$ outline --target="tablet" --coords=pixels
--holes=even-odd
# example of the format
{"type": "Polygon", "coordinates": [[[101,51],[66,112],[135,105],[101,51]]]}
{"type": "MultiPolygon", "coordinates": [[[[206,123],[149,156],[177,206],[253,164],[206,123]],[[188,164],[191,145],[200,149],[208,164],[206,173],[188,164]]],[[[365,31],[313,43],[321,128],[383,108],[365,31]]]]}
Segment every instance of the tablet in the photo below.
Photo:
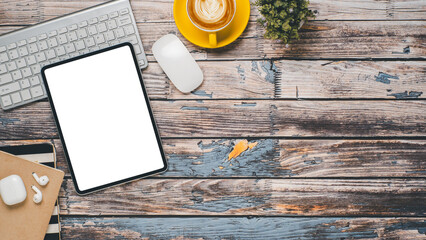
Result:
{"type": "Polygon", "coordinates": [[[132,45],[128,43],[118,45],[84,55],[47,66],[42,69],[42,76],[70,170],[77,193],[85,194],[115,185],[165,171],[167,166],[160,139],[132,45]]]}

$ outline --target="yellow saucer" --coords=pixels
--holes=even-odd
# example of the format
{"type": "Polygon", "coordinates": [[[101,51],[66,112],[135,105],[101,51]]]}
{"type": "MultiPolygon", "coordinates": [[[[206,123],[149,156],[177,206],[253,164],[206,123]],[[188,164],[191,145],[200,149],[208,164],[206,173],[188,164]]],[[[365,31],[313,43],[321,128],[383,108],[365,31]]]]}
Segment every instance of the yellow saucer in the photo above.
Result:
{"type": "Polygon", "coordinates": [[[250,14],[250,0],[236,0],[236,14],[234,18],[230,24],[224,29],[218,32],[217,33],[217,45],[213,47],[209,43],[209,34],[199,29],[193,25],[188,16],[186,6],[187,0],[175,0],[173,8],[174,19],[178,29],[185,38],[194,44],[206,48],[218,48],[226,46],[234,41],[242,34],[246,27],[249,20],[250,14]]]}

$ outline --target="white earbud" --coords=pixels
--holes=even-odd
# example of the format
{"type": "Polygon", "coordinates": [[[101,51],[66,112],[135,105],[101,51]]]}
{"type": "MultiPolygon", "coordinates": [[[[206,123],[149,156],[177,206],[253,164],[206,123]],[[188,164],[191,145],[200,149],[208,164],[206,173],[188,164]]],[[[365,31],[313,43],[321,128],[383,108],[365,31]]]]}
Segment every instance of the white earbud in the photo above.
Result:
{"type": "Polygon", "coordinates": [[[39,178],[37,174],[33,172],[32,174],[36,181],[42,186],[48,185],[46,184],[49,182],[49,178],[46,176],[42,176],[39,178]]]}
{"type": "Polygon", "coordinates": [[[31,188],[37,193],[33,196],[33,201],[38,204],[39,203],[42,201],[42,193],[38,188],[33,185],[32,186],[31,188]]]}

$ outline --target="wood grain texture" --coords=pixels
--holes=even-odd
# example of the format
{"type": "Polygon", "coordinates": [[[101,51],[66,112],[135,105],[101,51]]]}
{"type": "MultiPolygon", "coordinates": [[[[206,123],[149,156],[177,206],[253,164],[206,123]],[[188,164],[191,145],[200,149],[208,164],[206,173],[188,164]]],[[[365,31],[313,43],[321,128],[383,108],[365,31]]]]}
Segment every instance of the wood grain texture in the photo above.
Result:
{"type": "MultiPolygon", "coordinates": [[[[424,13],[426,5],[422,0],[395,0],[389,1],[355,0],[356,1],[345,0],[336,2],[331,0],[310,0],[310,8],[318,12],[316,20],[394,20],[415,19],[424,20],[424,13]]],[[[0,24],[33,24],[76,11],[99,4],[106,1],[98,0],[92,0],[86,1],[80,0],[62,1],[40,0],[27,0],[23,1],[14,1],[6,2],[0,6],[0,24]]],[[[135,17],[138,22],[168,22],[173,21],[173,0],[150,1],[132,0],[131,3],[135,17]]],[[[260,16],[256,8],[252,4],[250,21],[254,21],[260,16]]]]}
{"type": "Polygon", "coordinates": [[[424,239],[426,226],[425,218],[287,218],[283,217],[265,218],[260,217],[240,218],[234,217],[230,218],[208,217],[184,218],[143,218],[139,217],[127,218],[81,218],[65,217],[61,220],[63,239],[144,239],[368,239],[372,238],[393,239],[424,239]]]}
{"type": "Polygon", "coordinates": [[[418,61],[410,62],[388,61],[301,61],[282,60],[274,63],[278,72],[276,75],[277,92],[276,97],[289,98],[322,98],[326,99],[335,98],[378,98],[401,99],[410,99],[423,98],[426,91],[426,66],[424,62],[418,61]]]}
{"type": "MultiPolygon", "coordinates": [[[[426,140],[295,140],[273,139],[259,139],[250,141],[259,143],[252,150],[248,150],[235,159],[227,160],[228,155],[240,139],[227,140],[223,139],[164,139],[163,146],[169,166],[168,171],[154,178],[175,177],[191,177],[218,178],[225,177],[230,178],[234,177],[263,178],[277,177],[290,178],[318,177],[322,178],[333,177],[349,177],[353,178],[362,177],[424,177],[426,172],[426,164],[424,160],[426,153],[426,140]]],[[[60,139],[44,140],[32,140],[0,141],[0,146],[28,144],[47,142],[55,144],[57,159],[57,168],[66,172],[66,177],[70,175],[60,139]]]]}
{"type": "Polygon", "coordinates": [[[85,196],[78,196],[75,191],[71,179],[66,179],[63,184],[59,194],[60,210],[63,215],[195,215],[258,215],[283,216],[425,216],[426,203],[424,199],[426,192],[424,179],[362,179],[358,180],[338,179],[277,179],[146,179],[122,185],[85,196]]]}
{"type": "MultiPolygon", "coordinates": [[[[152,101],[151,104],[161,137],[236,137],[290,137],[364,137],[425,136],[426,128],[425,122],[426,102],[421,101],[282,101],[266,100],[262,101],[250,100],[246,101],[234,100],[219,100],[215,101],[152,101]]],[[[5,139],[58,138],[57,132],[50,107],[48,102],[39,102],[9,111],[0,110],[0,139],[5,139]]],[[[125,124],[125,118],[122,123],[117,124],[125,124]]]]}
{"type": "Polygon", "coordinates": [[[294,42],[287,47],[280,42],[263,39],[264,30],[256,23],[249,23],[244,33],[234,43],[219,49],[204,49],[196,46],[187,41],[180,33],[174,23],[152,23],[138,24],[139,31],[147,54],[151,55],[151,49],[153,44],[157,39],[166,34],[176,34],[184,43],[195,58],[201,60],[213,60],[226,59],[230,60],[241,59],[253,59],[280,58],[284,57],[297,59],[352,58],[366,59],[373,58],[399,58],[403,59],[422,58],[426,55],[426,47],[424,43],[425,30],[423,21],[310,21],[301,28],[300,40],[294,42]]]}

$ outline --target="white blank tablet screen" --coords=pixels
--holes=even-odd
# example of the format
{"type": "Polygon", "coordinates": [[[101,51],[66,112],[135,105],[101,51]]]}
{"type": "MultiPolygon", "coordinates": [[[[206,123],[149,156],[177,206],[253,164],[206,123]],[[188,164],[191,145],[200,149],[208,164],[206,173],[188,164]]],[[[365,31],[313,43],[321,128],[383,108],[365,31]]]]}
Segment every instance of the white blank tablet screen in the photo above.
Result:
{"type": "Polygon", "coordinates": [[[45,78],[56,113],[57,118],[79,190],[83,191],[125,179],[165,168],[160,147],[158,143],[138,74],[129,45],[126,45],[118,48],[63,64],[45,69],[45,78]]]}

